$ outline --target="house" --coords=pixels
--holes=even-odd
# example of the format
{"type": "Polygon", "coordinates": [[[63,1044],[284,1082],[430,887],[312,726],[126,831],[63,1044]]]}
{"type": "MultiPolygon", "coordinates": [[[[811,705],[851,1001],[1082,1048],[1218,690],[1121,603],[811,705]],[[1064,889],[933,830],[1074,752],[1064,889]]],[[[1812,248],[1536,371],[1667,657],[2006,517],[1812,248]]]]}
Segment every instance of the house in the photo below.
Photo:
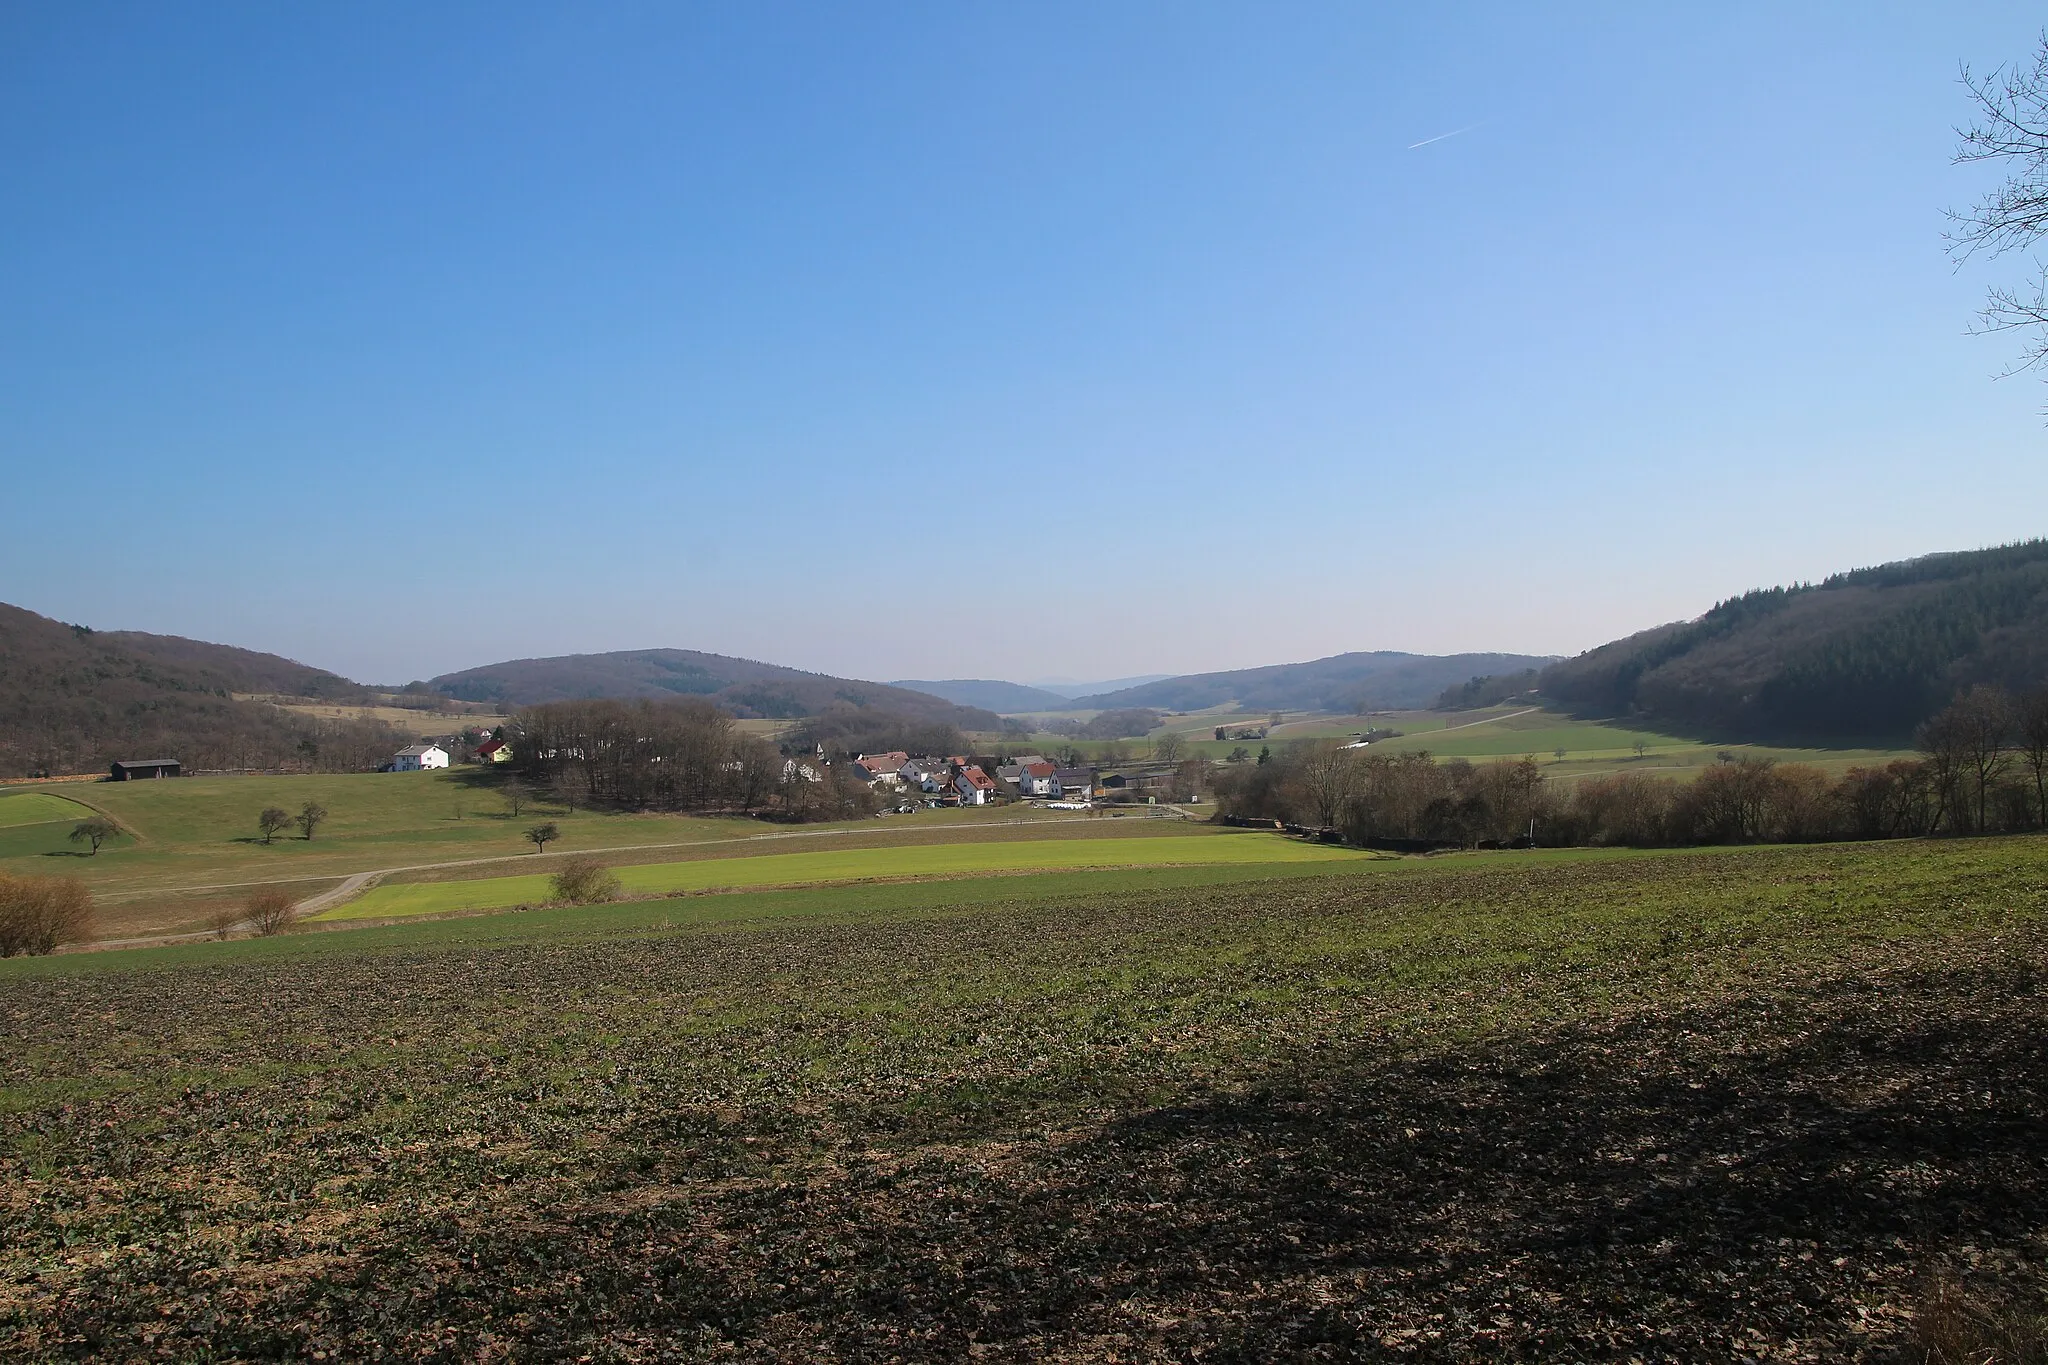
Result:
{"type": "Polygon", "coordinates": [[[907,752],[893,751],[885,754],[863,755],[853,764],[857,776],[870,783],[881,780],[895,786],[903,781],[903,769],[910,760],[907,752]]]}
{"type": "Polygon", "coordinates": [[[436,744],[418,744],[402,749],[393,756],[391,771],[417,771],[431,769],[444,769],[449,766],[450,758],[448,752],[436,744]]]}
{"type": "Polygon", "coordinates": [[[1040,759],[1033,761],[1027,761],[1019,765],[1020,775],[1016,782],[1020,791],[1025,797],[1053,797],[1060,794],[1055,785],[1056,766],[1048,761],[1040,759]]]}
{"type": "Polygon", "coordinates": [[[489,739],[477,747],[475,751],[477,760],[482,763],[502,763],[510,760],[512,753],[509,743],[501,739],[489,739]]]}
{"type": "Polygon", "coordinates": [[[1049,794],[1056,797],[1088,799],[1098,794],[1097,770],[1081,768],[1056,769],[1051,776],[1051,790],[1049,794]]]}
{"type": "Polygon", "coordinates": [[[951,764],[942,761],[926,758],[908,760],[899,772],[905,782],[928,794],[936,794],[949,790],[953,781],[951,764]]]}
{"type": "Polygon", "coordinates": [[[119,761],[111,763],[109,781],[124,781],[151,778],[177,777],[182,774],[180,760],[165,758],[163,759],[119,761]]]}
{"type": "Polygon", "coordinates": [[[1023,769],[1017,764],[998,765],[994,775],[998,782],[1013,787],[1019,787],[1023,769]]]}
{"type": "Polygon", "coordinates": [[[987,805],[997,793],[995,784],[980,767],[971,764],[962,768],[954,781],[961,805],[987,805]]]}

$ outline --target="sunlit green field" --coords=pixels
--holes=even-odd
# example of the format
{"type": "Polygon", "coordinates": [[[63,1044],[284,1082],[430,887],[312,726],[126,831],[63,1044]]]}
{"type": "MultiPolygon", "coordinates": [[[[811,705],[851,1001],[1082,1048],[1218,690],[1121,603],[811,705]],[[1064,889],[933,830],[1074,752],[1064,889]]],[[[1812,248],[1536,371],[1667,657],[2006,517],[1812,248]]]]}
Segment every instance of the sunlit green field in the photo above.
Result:
{"type": "MultiPolygon", "coordinates": [[[[1332,846],[1309,844],[1271,833],[1241,831],[1228,834],[939,845],[779,854],[614,867],[628,896],[898,878],[955,877],[1086,868],[1335,863],[1356,865],[1373,855],[1332,846]]],[[[368,919],[537,904],[551,897],[549,875],[532,875],[375,887],[357,899],[317,917],[321,920],[368,919]]]]}

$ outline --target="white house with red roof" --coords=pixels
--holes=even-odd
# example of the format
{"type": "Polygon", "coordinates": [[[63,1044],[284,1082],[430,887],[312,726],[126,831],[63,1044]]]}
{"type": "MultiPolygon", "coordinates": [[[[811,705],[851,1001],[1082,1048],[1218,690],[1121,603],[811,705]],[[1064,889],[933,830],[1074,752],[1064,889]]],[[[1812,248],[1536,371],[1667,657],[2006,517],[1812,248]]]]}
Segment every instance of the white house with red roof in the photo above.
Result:
{"type": "Polygon", "coordinates": [[[983,805],[993,801],[997,791],[996,783],[978,766],[968,765],[960,768],[954,784],[962,805],[983,805]]]}

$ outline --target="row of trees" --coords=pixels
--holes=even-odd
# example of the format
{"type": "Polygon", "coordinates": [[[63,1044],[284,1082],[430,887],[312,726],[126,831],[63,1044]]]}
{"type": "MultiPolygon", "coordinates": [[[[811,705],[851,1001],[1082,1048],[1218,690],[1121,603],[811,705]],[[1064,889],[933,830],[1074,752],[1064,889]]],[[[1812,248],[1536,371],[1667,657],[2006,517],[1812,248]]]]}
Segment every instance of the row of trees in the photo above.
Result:
{"type": "Polygon", "coordinates": [[[1835,778],[1813,767],[1745,756],[1716,764],[1686,783],[1645,771],[1585,779],[1570,787],[1550,784],[1533,758],[1437,763],[1425,752],[1394,754],[1345,749],[1333,741],[1299,742],[1262,763],[1215,773],[1219,808],[1227,814],[1339,829],[1354,842],[1409,840],[1465,846],[1530,838],[1540,844],[1664,845],[1986,833],[2048,828],[2048,688],[2017,699],[1994,688],[1978,688],[1953,703],[1924,726],[1919,741],[1922,757],[1856,767],[1835,778]]]}

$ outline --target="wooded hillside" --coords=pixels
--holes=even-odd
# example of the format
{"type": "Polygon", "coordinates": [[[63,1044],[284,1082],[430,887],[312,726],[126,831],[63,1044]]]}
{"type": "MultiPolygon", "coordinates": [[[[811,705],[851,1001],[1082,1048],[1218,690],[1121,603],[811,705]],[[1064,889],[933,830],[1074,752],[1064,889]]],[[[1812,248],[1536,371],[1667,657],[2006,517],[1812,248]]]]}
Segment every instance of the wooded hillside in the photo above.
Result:
{"type": "Polygon", "coordinates": [[[142,652],[125,633],[102,634],[0,603],[0,777],[97,771],[118,759],[175,757],[191,769],[307,767],[372,767],[410,738],[379,724],[317,722],[260,702],[238,701],[231,696],[259,678],[292,676],[291,669],[319,674],[287,660],[167,637],[140,636],[144,642],[170,642],[171,647],[142,652]],[[224,661],[233,667],[226,673],[208,665],[224,661]],[[177,646],[194,646],[181,661],[177,646]]]}
{"type": "Polygon", "coordinates": [[[569,700],[613,699],[622,700],[691,696],[708,698],[741,717],[788,719],[819,715],[838,705],[885,712],[911,720],[952,725],[964,730],[994,730],[1001,721],[992,711],[956,705],[936,696],[884,684],[839,678],[756,661],[688,650],[656,649],[506,661],[436,677],[429,684],[442,694],[462,700],[519,706],[569,700]]]}
{"type": "Polygon", "coordinates": [[[1445,689],[1478,676],[1515,672],[1549,662],[1545,658],[1508,654],[1418,655],[1389,651],[1349,653],[1301,663],[1183,676],[1081,699],[1070,704],[1076,707],[1105,709],[1139,707],[1188,711],[1235,701],[1252,710],[1308,710],[1348,712],[1364,709],[1397,709],[1427,706],[1445,689]]]}
{"type": "Polygon", "coordinates": [[[1640,715],[1665,725],[1782,740],[1901,740],[1961,690],[1975,683],[1996,683],[2020,692],[2048,680],[2048,540],[2038,539],[1988,550],[1934,555],[1835,575],[1818,584],[1755,590],[1719,604],[1696,620],[1659,626],[1545,668],[1539,681],[1543,694],[1585,714],[1640,715]]]}

